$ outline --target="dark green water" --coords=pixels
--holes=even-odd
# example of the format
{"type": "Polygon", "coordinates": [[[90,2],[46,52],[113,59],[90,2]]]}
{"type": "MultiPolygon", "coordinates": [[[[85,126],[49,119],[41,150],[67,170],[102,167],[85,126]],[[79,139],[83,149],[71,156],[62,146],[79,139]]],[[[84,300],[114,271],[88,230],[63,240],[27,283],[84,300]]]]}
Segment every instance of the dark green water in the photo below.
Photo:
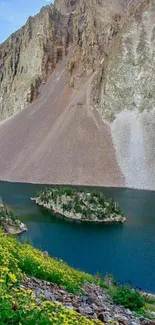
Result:
{"type": "Polygon", "coordinates": [[[112,273],[117,280],[121,282],[130,282],[134,286],[155,293],[155,192],[130,190],[124,189],[102,189],[107,197],[113,197],[120,205],[128,219],[127,223],[123,225],[97,225],[78,223],[63,220],[42,210],[30,201],[30,197],[34,196],[39,189],[44,187],[40,185],[22,184],[0,182],[0,194],[4,202],[8,204],[20,217],[20,218],[28,227],[28,232],[20,236],[21,239],[29,238],[36,247],[46,250],[53,256],[63,259],[72,266],[93,274],[97,272],[104,274],[108,273],[112,273]]]}

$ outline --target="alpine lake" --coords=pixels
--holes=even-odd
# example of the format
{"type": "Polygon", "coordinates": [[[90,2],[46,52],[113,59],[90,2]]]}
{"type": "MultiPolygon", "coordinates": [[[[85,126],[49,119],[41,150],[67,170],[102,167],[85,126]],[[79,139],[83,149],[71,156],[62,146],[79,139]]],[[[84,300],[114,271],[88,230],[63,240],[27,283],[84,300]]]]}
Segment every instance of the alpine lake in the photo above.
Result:
{"type": "Polygon", "coordinates": [[[97,188],[102,191],[107,198],[113,198],[120,206],[127,220],[125,224],[96,224],[71,221],[55,215],[40,207],[30,200],[34,197],[39,190],[50,186],[45,185],[18,183],[0,182],[0,195],[4,203],[17,215],[19,220],[26,224],[28,231],[19,236],[20,241],[28,241],[38,248],[48,252],[51,256],[62,259],[70,265],[81,270],[94,274],[99,273],[103,275],[112,274],[116,280],[122,283],[130,283],[133,287],[137,287],[148,292],[155,293],[155,192],[125,189],[111,188],[97,188]]]}

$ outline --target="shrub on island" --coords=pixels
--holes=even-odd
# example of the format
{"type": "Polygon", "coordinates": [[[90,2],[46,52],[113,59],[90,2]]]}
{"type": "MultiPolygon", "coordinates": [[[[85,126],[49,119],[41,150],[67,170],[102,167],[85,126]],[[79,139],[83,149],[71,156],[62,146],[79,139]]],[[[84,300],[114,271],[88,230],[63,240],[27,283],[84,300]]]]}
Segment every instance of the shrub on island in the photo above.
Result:
{"type": "Polygon", "coordinates": [[[60,188],[48,188],[40,191],[35,198],[32,199],[39,205],[44,207],[58,214],[70,219],[91,222],[118,222],[122,223],[126,221],[126,219],[123,215],[123,213],[117,203],[112,200],[114,199],[106,199],[103,195],[103,193],[99,191],[75,189],[76,188],[64,188],[58,187],[60,188]]]}

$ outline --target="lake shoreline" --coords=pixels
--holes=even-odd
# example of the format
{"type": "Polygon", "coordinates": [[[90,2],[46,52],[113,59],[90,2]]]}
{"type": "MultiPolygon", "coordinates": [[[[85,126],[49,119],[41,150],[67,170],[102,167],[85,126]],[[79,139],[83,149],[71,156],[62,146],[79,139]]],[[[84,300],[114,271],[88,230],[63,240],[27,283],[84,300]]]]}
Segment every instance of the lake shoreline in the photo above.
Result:
{"type": "Polygon", "coordinates": [[[27,231],[28,230],[26,226],[26,225],[16,218],[16,217],[2,202],[0,205],[0,226],[4,231],[6,234],[15,235],[19,235],[27,231]]]}
{"type": "Polygon", "coordinates": [[[150,192],[155,193],[155,189],[143,188],[132,187],[124,186],[118,186],[114,184],[107,185],[105,184],[100,184],[102,185],[96,184],[89,184],[65,183],[55,183],[47,182],[41,181],[43,182],[31,181],[32,182],[26,181],[22,181],[18,180],[12,181],[10,180],[0,179],[1,184],[2,183],[6,183],[11,184],[13,183],[17,185],[19,184],[20,185],[25,184],[23,185],[42,186],[56,187],[60,188],[58,187],[83,188],[92,189],[96,188],[102,190],[105,188],[106,189],[117,190],[124,190],[135,191],[150,192]]]}

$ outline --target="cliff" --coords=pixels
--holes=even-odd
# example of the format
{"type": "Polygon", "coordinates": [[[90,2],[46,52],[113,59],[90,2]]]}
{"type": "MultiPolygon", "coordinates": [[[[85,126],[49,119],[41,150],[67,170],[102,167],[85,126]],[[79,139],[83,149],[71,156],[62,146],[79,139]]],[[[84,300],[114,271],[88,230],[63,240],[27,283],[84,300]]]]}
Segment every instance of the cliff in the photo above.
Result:
{"type": "Polygon", "coordinates": [[[5,180],[63,184],[103,185],[110,186],[124,186],[140,188],[155,189],[155,168],[154,105],[155,93],[154,71],[155,49],[154,34],[155,0],[105,0],[68,0],[64,1],[56,0],[54,5],[50,5],[43,8],[38,15],[29,18],[25,26],[14,34],[0,46],[0,90],[1,120],[6,118],[21,110],[22,112],[0,126],[0,135],[2,140],[0,144],[1,155],[0,160],[0,178],[5,180]],[[22,109],[27,106],[26,110],[22,109]]]}
{"type": "Polygon", "coordinates": [[[34,17],[29,17],[25,26],[15,33],[10,36],[4,43],[0,45],[0,97],[1,111],[0,118],[3,119],[21,110],[38,97],[39,93],[38,89],[41,83],[44,83],[52,73],[58,62],[67,54],[67,48],[73,44],[74,48],[73,54],[68,62],[67,67],[70,77],[70,81],[72,85],[80,86],[82,75],[89,75],[95,71],[106,57],[114,36],[118,33],[120,20],[128,3],[118,0],[104,1],[90,0],[89,2],[82,0],[63,1],[57,0],[53,6],[52,4],[42,8],[39,14],[34,17]]]}
{"type": "Polygon", "coordinates": [[[69,27],[70,17],[62,15],[54,6],[50,5],[41,9],[40,13],[34,17],[30,17],[25,25],[18,31],[10,36],[0,47],[0,85],[1,107],[1,120],[23,109],[28,104],[37,98],[39,85],[47,79],[54,69],[57,63],[66,52],[66,48],[70,37],[72,38],[69,27]]]}
{"type": "Polygon", "coordinates": [[[155,189],[155,136],[154,132],[155,114],[155,80],[154,75],[155,53],[155,0],[140,2],[134,10],[134,14],[125,23],[114,43],[115,56],[113,50],[110,56],[106,67],[102,76],[102,81],[98,83],[99,95],[97,99],[96,108],[98,108],[102,119],[111,122],[111,129],[115,148],[119,164],[126,180],[126,186],[133,187],[155,189]]]}

